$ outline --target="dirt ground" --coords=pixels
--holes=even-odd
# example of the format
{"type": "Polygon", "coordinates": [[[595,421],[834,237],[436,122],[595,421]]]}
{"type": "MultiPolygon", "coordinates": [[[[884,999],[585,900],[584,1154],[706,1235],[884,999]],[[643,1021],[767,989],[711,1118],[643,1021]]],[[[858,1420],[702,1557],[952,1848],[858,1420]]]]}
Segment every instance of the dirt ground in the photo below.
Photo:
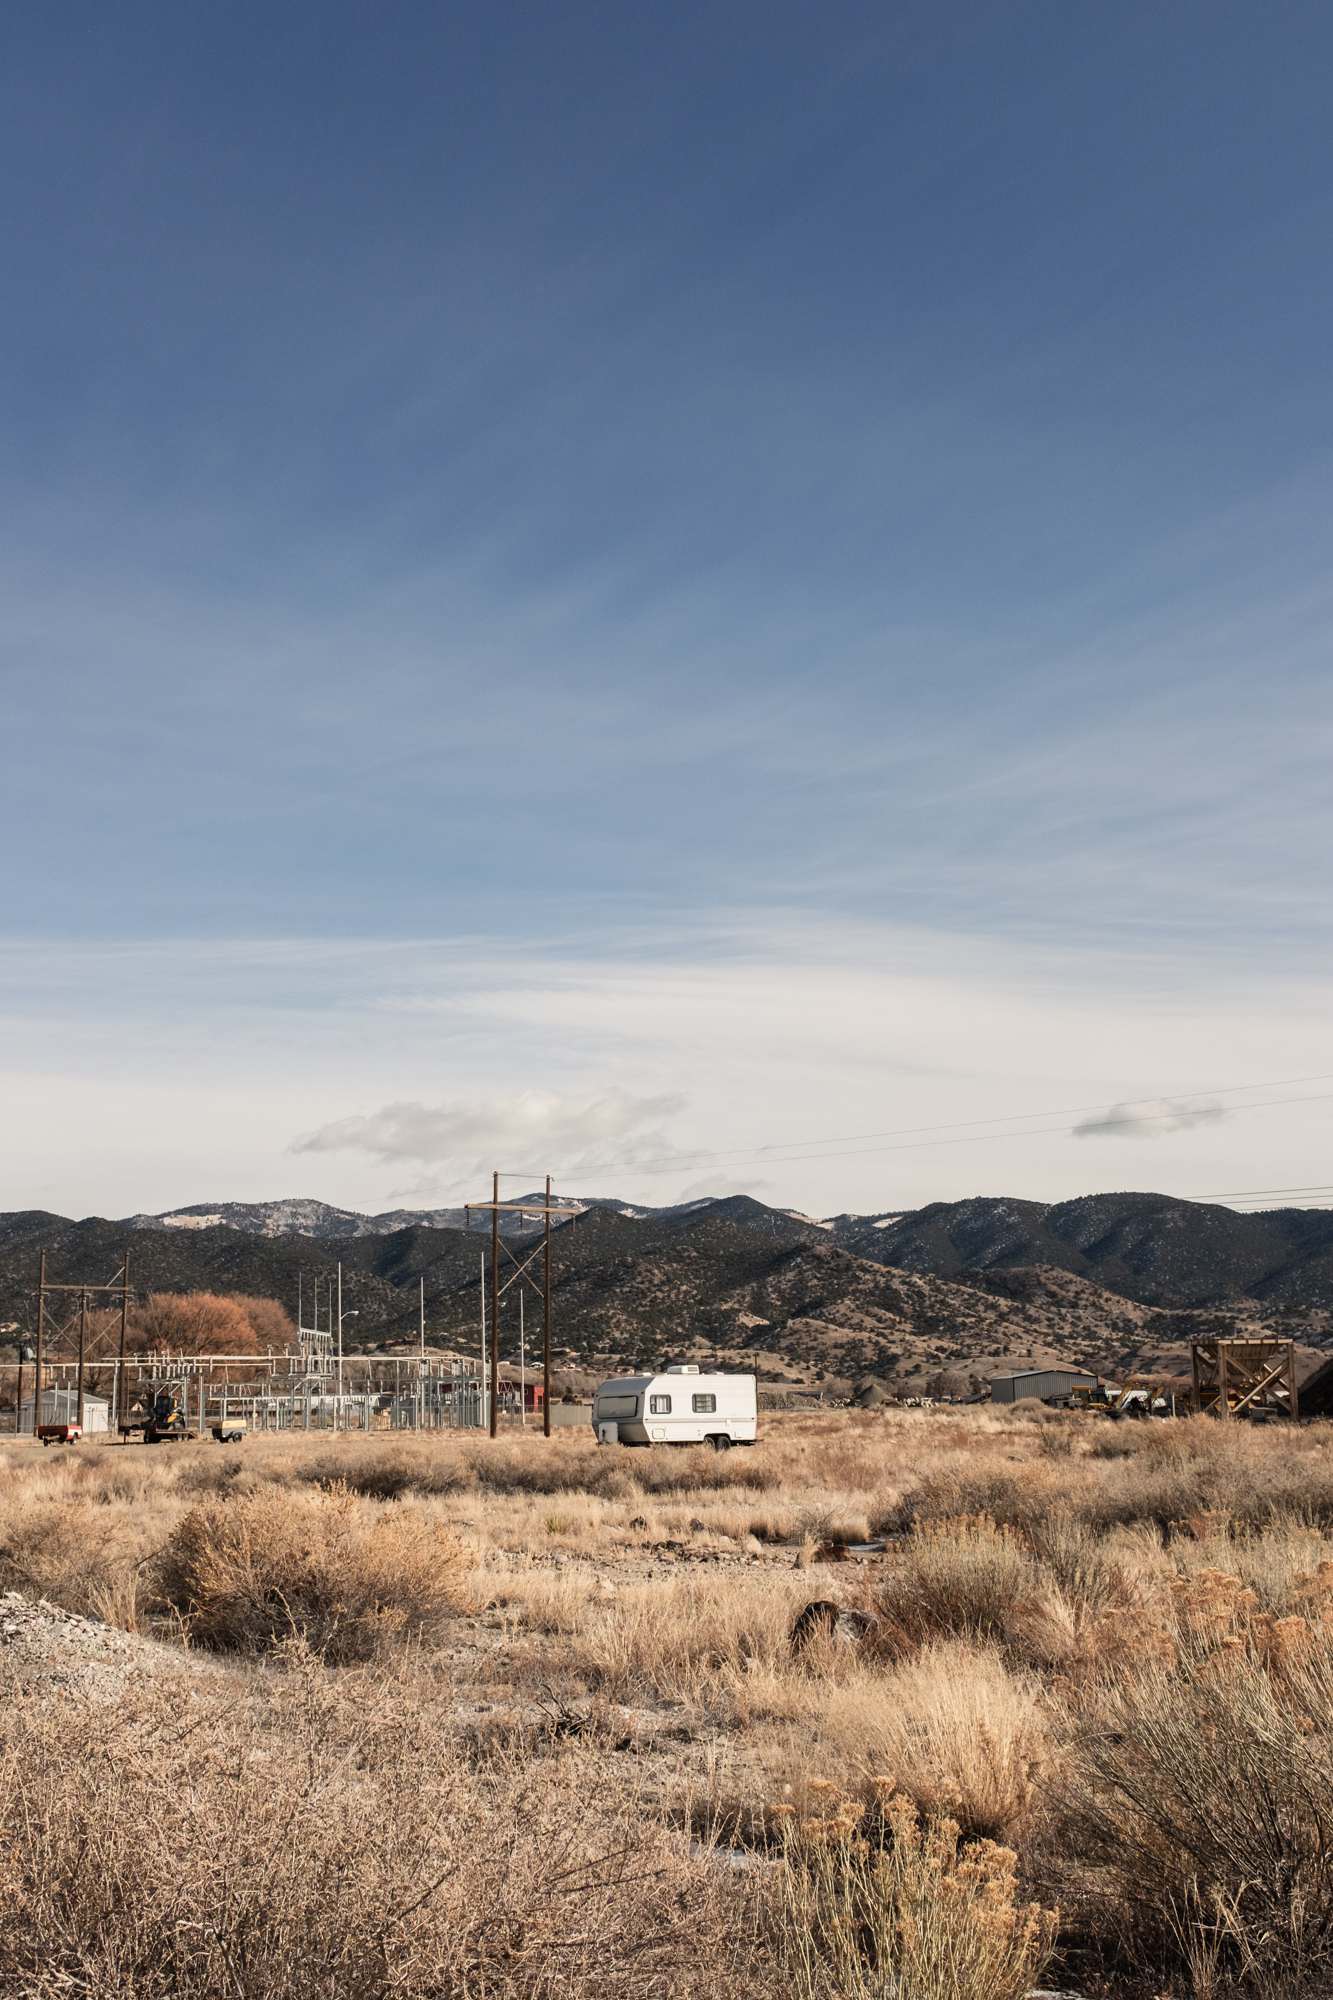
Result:
{"type": "MultiPolygon", "coordinates": [[[[10,1721],[9,1817],[45,1855],[28,1897],[96,1838],[133,1874],[154,1850],[160,1797],[133,1786],[187,1737],[192,1784],[171,1838],[206,1898],[220,1823],[251,1843],[245,1923],[264,1935],[264,1984],[237,1989],[211,1942],[174,1975],[181,1993],[434,1993],[465,1917],[430,1907],[411,1932],[415,1984],[357,1987],[340,1959],[313,1988],[272,1927],[259,1876],[287,1861],[275,1796],[305,1797],[303,1836],[327,1842],[329,1899],[373,1941],[375,1913],[357,1902],[379,1812],[425,1854],[473,1829],[449,1880],[522,1851],[503,1878],[536,1897],[556,1827],[576,1827],[584,1858],[634,1852],[634,1868],[596,1877],[627,1940],[667,1937],[654,1883],[711,1912],[706,1951],[608,1985],[591,1959],[560,1991],[768,1992],[777,1973],[802,2000],[881,1994],[873,1967],[926,1949],[928,1907],[973,1969],[902,1985],[919,2000],[1022,2000],[1035,1984],[1092,1995],[1314,2000],[1333,1976],[1333,1889],[1322,1860],[1333,1837],[1333,1433],[1319,1424],[1280,1432],[1203,1421],[1133,1424],[1021,1409],[776,1414],[752,1452],[599,1450],[589,1435],[254,1437],[237,1453],[211,1443],[0,1447],[0,1706],[10,1721]],[[808,1941],[845,1939],[849,1897],[872,1958],[828,1968],[808,1941]],[[72,1743],[104,1780],[65,1792],[72,1743]],[[900,1873],[858,1877],[867,1853],[900,1873]],[[126,1787],[113,1823],[87,1823],[126,1787]],[[238,1822],[255,1759],[263,1784],[238,1822]]],[[[394,1851],[379,1895],[414,1911],[407,1854],[394,1851]]],[[[137,1934],[116,1944],[115,1977],[145,1981],[137,1934]]],[[[496,1993],[546,1991],[506,1958],[496,1993]]],[[[166,1850],[139,1897],[170,1899],[166,1850]]],[[[52,1904],[51,1938],[68,1937],[69,1909],[52,1904]]]]}

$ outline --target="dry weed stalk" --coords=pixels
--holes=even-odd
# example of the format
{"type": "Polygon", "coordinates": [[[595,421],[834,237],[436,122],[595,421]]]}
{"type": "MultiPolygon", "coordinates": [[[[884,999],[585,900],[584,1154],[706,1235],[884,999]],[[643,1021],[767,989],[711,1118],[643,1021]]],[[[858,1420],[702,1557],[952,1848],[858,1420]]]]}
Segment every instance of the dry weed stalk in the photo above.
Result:
{"type": "Polygon", "coordinates": [[[940,1818],[923,1821],[887,1780],[874,1812],[832,1788],[821,1814],[789,1817],[783,1878],[777,1904],[778,1954],[789,1992],[798,2000],[972,2000],[1025,2000],[1049,1952],[1055,1929],[1054,1914],[1017,1900],[1017,1859],[1011,1851],[986,1841],[963,1847],[956,1823],[940,1818]]]}

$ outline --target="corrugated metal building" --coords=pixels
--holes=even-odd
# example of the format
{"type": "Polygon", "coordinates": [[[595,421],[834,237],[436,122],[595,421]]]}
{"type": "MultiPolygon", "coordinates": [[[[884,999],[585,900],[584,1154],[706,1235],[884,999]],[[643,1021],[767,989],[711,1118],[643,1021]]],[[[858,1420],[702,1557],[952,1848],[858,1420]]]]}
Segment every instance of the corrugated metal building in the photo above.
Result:
{"type": "Polygon", "coordinates": [[[1045,1401],[1069,1396],[1075,1388],[1092,1388],[1096,1386],[1097,1376],[1085,1370],[1055,1367],[1023,1371],[995,1378],[990,1383],[992,1403],[1012,1403],[1027,1397],[1045,1401]]]}

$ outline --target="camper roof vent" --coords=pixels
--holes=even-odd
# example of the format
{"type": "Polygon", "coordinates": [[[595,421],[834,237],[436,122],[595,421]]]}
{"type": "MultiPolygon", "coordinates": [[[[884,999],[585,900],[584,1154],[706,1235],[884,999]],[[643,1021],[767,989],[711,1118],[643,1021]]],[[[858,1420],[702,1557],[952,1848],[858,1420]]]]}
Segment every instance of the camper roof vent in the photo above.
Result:
{"type": "Polygon", "coordinates": [[[670,1375],[698,1375],[700,1371],[697,1364],[672,1364],[667,1367],[665,1372],[670,1375]]]}

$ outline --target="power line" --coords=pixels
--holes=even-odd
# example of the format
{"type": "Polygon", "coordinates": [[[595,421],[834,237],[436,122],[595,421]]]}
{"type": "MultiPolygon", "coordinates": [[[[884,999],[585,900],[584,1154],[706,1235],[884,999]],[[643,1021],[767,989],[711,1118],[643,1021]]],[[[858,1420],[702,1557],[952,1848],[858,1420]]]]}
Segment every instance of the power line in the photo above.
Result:
{"type": "Polygon", "coordinates": [[[1333,1202],[1326,1198],[1296,1202],[1283,1200],[1258,1203],[1248,1203],[1235,1208],[1234,1212],[1244,1214],[1256,1214],[1289,1210],[1304,1212],[1310,1212],[1333,1207],[1333,1202]]]}
{"type": "MultiPolygon", "coordinates": [[[[681,1154],[662,1161],[595,1163],[580,1170],[582,1175],[622,1172],[651,1173],[683,1172],[714,1160],[729,1160],[734,1164],[795,1164],[831,1158],[863,1157],[883,1153],[1056,1135],[1069,1136],[1077,1132],[1095,1136],[1084,1127],[1050,1125],[1005,1132],[973,1132],[966,1136],[937,1138],[915,1137],[900,1143],[818,1152],[789,1153],[765,1145],[749,1152],[739,1148],[731,1152],[681,1154]]],[[[1228,1115],[1272,1106],[1333,1100],[1332,1092],[1287,1098],[1268,1098],[1230,1108],[1228,1115]]],[[[1156,1097],[1080,1107],[1071,1110],[1111,1112],[1134,1105],[1166,1100],[1156,1097]]],[[[1183,1094],[1172,1111],[1141,1115],[1135,1122],[1142,1124],[1172,1121],[1180,1117],[1183,1094]]],[[[1272,1086],[1257,1084],[1188,1094],[1219,1096],[1272,1086]]],[[[944,1125],[897,1129],[916,1134],[957,1131],[957,1126],[944,1125]]],[[[1048,1112],[1010,1115],[1016,1117],[1072,1115],[1048,1112]]],[[[997,1120],[960,1121],[968,1126],[1001,1122],[997,1120]]],[[[790,1144],[816,1145],[822,1142],[812,1140],[790,1144]]],[[[1321,1076],[1287,1082],[1324,1080],[1321,1076]]],[[[1212,1199],[1216,1197],[1182,1197],[1182,1199],[1212,1199]]]]}
{"type": "MultiPolygon", "coordinates": [[[[1035,1118],[1076,1118],[1086,1113],[1133,1109],[1134,1104],[1175,1104],[1177,1110],[1144,1115],[1143,1124],[1156,1124],[1182,1116],[1178,1109],[1190,1098],[1233,1098],[1251,1090],[1283,1090],[1292,1084],[1320,1084],[1333,1081],[1333,1070],[1323,1070],[1314,1076],[1278,1076],[1260,1084],[1224,1084],[1218,1088],[1156,1093],[1146,1098],[1122,1098],[1097,1104],[1075,1104],[1033,1112],[1002,1112],[993,1118],[965,1118],[920,1126],[891,1126],[882,1132],[843,1132],[822,1138],[770,1140],[764,1144],[688,1152],[646,1160],[605,1160],[582,1169],[582,1174],[674,1174],[718,1160],[734,1160],[740,1164],[765,1159],[773,1164],[858,1157],[841,1152],[796,1152],[810,1146],[852,1146],[864,1140],[918,1139],[934,1146],[964,1146],[972,1141],[929,1137],[930,1132],[975,1132],[979,1126],[1014,1124],[1035,1118]]],[[[1265,1098],[1262,1104],[1314,1104],[1323,1100],[1323,1092],[1314,1098],[1265,1098]]],[[[1027,1138],[1030,1132],[979,1132],[979,1138],[1027,1138]]],[[[911,1146],[876,1146],[868,1152],[911,1152],[911,1146]]],[[[1072,1129],[1061,1126],[1046,1126],[1030,1136],[1072,1129]]],[[[1260,1107],[1237,1104],[1234,1110],[1256,1110],[1260,1107]]]]}
{"type": "Polygon", "coordinates": [[[1333,1194],[1333,1184],[1308,1184],[1293,1186],[1230,1191],[1198,1197],[1180,1197],[1189,1200],[1210,1200],[1221,1201],[1233,1199],[1256,1198],[1293,1193],[1333,1194]]]}
{"type": "MultiPolygon", "coordinates": [[[[793,1156],[772,1163],[783,1164],[834,1158],[863,1157],[894,1151],[913,1151],[926,1148],[1012,1140],[1044,1135],[1069,1136],[1079,1133],[1090,1136],[1082,1126],[1042,1126],[1020,1131],[974,1134],[968,1137],[920,1140],[913,1142],[793,1156]]],[[[1333,1100],[1333,1093],[1319,1093],[1308,1096],[1257,1100],[1250,1104],[1233,1107],[1230,1115],[1272,1106],[1333,1100]]],[[[1169,1122],[1179,1117],[1178,1111],[1141,1116],[1136,1123],[1169,1122]]],[[[751,1157],[761,1163],[770,1156],[762,1153],[751,1157]]]]}

